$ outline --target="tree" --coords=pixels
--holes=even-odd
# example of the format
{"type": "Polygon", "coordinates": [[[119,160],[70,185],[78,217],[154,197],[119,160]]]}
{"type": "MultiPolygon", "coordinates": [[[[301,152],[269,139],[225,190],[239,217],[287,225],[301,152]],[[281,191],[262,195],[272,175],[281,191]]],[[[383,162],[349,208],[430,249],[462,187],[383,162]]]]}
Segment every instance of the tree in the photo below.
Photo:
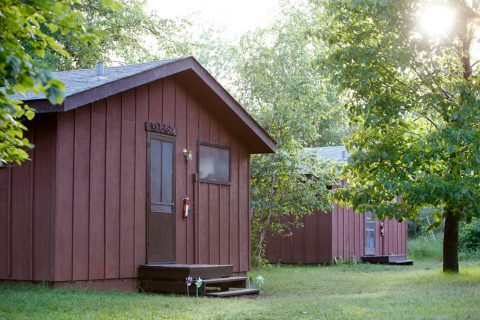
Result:
{"type": "Polygon", "coordinates": [[[137,63],[161,59],[167,57],[177,56],[188,44],[184,32],[191,24],[183,19],[172,20],[161,18],[154,12],[147,12],[145,5],[145,0],[119,0],[115,2],[109,2],[109,6],[104,6],[105,0],[88,0],[77,3],[75,7],[89,22],[90,26],[97,31],[98,40],[94,43],[86,43],[77,41],[76,37],[71,34],[53,33],[45,27],[44,32],[52,36],[69,53],[68,57],[53,50],[47,50],[44,58],[36,59],[36,64],[45,68],[56,70],[68,70],[94,67],[97,62],[101,61],[107,64],[117,63],[137,63]]]}
{"type": "Polygon", "coordinates": [[[29,91],[38,93],[43,92],[53,104],[62,103],[64,96],[62,83],[52,77],[49,71],[36,67],[33,63],[32,56],[42,58],[48,49],[68,58],[68,54],[64,49],[53,37],[44,32],[45,28],[49,29],[49,33],[67,35],[76,41],[85,42],[93,42],[95,37],[82,14],[74,8],[81,1],[73,0],[49,1],[36,0],[32,1],[5,0],[0,3],[0,144],[0,166],[12,163],[20,163],[29,157],[25,150],[32,146],[23,134],[26,129],[22,121],[33,119],[34,111],[17,99],[10,98],[14,93],[23,94],[29,91]],[[28,49],[31,54],[27,53],[28,49]]]}
{"type": "Polygon", "coordinates": [[[437,224],[445,218],[445,233],[443,247],[443,272],[458,272],[458,221],[480,215],[480,113],[478,107],[479,88],[477,62],[472,62],[472,49],[477,42],[475,30],[479,15],[478,1],[443,1],[457,16],[455,28],[443,37],[429,38],[418,28],[418,12],[427,8],[431,1],[390,0],[376,1],[349,1],[318,1],[320,23],[324,27],[317,29],[317,37],[326,44],[317,61],[319,69],[328,75],[341,92],[346,92],[349,98],[347,105],[349,121],[359,129],[351,137],[348,148],[352,155],[345,174],[349,186],[335,194],[341,202],[352,204],[358,212],[374,211],[379,219],[390,217],[400,221],[414,217],[422,208],[433,207],[437,224]],[[401,196],[401,202],[394,201],[397,195],[401,196]]]}
{"type": "Polygon", "coordinates": [[[252,157],[251,168],[251,189],[253,213],[252,220],[252,241],[253,253],[256,258],[263,258],[265,239],[268,234],[289,234],[290,228],[301,225],[301,218],[317,210],[330,211],[331,205],[328,199],[330,192],[327,187],[336,184],[335,173],[330,166],[304,151],[307,146],[322,144],[338,143],[345,127],[337,101],[324,85],[323,79],[312,66],[310,62],[314,56],[308,32],[314,22],[314,17],[309,6],[284,5],[282,13],[271,27],[258,30],[244,36],[241,40],[238,60],[236,67],[240,76],[237,92],[241,102],[255,118],[277,142],[277,153],[270,155],[256,155],[252,157]]]}

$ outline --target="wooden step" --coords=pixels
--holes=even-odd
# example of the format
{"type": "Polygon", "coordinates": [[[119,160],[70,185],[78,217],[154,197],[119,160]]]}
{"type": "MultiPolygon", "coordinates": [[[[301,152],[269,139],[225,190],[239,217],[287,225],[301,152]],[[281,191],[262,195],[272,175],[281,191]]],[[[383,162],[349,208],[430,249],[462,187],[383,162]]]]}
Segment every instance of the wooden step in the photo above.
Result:
{"type": "Polygon", "coordinates": [[[388,264],[393,265],[413,265],[413,260],[401,260],[403,261],[397,261],[391,262],[388,264]]]}
{"type": "Polygon", "coordinates": [[[247,279],[247,277],[223,277],[221,278],[212,278],[203,280],[203,283],[208,286],[208,285],[212,286],[212,285],[224,283],[241,282],[242,282],[243,280],[244,284],[247,279]]]}
{"type": "MultiPolygon", "coordinates": [[[[143,292],[160,293],[168,293],[187,294],[187,289],[185,281],[154,280],[139,280],[139,286],[143,292]]],[[[203,284],[200,290],[200,294],[204,294],[208,292],[212,292],[227,291],[231,288],[246,288],[246,277],[227,277],[225,278],[214,278],[203,280],[203,284]]],[[[189,288],[189,293],[194,296],[195,293],[195,286],[193,283],[189,288]]]]}
{"type": "Polygon", "coordinates": [[[231,288],[246,288],[247,281],[247,277],[225,277],[223,278],[215,278],[207,279],[203,280],[203,284],[201,288],[203,294],[204,294],[210,291],[214,288],[218,288],[222,291],[227,291],[231,288]]]}
{"type": "Polygon", "coordinates": [[[222,291],[212,292],[208,292],[204,294],[205,296],[214,297],[226,298],[227,297],[233,297],[251,295],[258,295],[260,291],[259,289],[235,289],[237,290],[222,291]]]}
{"type": "Polygon", "coordinates": [[[374,256],[362,256],[361,258],[362,262],[364,262],[376,264],[388,264],[400,261],[405,261],[406,259],[405,255],[376,255],[374,256]]]}
{"type": "Polygon", "coordinates": [[[233,265],[218,265],[196,264],[148,264],[139,266],[138,271],[138,278],[141,280],[170,280],[184,282],[186,277],[190,276],[194,279],[200,278],[204,279],[230,277],[233,273],[233,265]]]}
{"type": "Polygon", "coordinates": [[[391,262],[395,262],[402,261],[406,260],[406,256],[404,255],[388,255],[388,261],[391,262]]]}
{"type": "MultiPolygon", "coordinates": [[[[187,294],[186,278],[190,276],[195,280],[201,277],[204,282],[199,293],[202,294],[208,290],[213,289],[225,291],[231,288],[246,288],[246,277],[232,277],[233,269],[233,265],[218,265],[196,264],[180,264],[171,263],[167,264],[149,264],[139,266],[138,271],[139,289],[145,292],[160,293],[172,293],[187,294]]],[[[193,283],[188,289],[190,294],[195,294],[195,286],[193,283]]]]}

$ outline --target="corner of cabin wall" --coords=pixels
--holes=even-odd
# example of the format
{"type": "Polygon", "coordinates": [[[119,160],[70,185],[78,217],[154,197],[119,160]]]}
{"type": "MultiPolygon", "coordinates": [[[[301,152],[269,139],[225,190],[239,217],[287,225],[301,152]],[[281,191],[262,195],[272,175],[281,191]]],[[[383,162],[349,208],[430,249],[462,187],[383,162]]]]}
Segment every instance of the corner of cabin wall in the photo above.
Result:
{"type": "Polygon", "coordinates": [[[10,203],[11,183],[10,172],[11,168],[7,168],[0,169],[0,279],[5,280],[9,278],[10,274],[10,203]]]}
{"type": "Polygon", "coordinates": [[[51,281],[53,277],[53,243],[52,238],[54,187],[56,116],[52,114],[39,114],[31,121],[26,124],[28,128],[26,135],[35,148],[29,151],[31,160],[10,168],[0,169],[0,279],[9,280],[36,281],[51,281]]]}

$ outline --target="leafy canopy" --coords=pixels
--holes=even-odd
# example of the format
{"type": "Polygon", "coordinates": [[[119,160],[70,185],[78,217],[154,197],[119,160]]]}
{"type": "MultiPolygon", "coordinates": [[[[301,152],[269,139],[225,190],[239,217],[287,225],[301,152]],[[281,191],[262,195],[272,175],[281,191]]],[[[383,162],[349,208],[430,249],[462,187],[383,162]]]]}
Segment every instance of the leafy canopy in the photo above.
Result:
{"type": "Polygon", "coordinates": [[[386,0],[380,1],[331,1],[324,3],[322,18],[325,26],[317,35],[328,44],[328,48],[318,60],[318,65],[328,74],[339,89],[349,95],[348,108],[349,118],[359,129],[353,135],[349,146],[352,156],[346,174],[350,187],[337,193],[339,199],[352,204],[361,211],[375,211],[380,218],[395,217],[400,220],[414,216],[421,207],[436,206],[438,222],[447,210],[467,218],[480,215],[480,128],[478,66],[470,62],[472,45],[476,42],[473,31],[478,8],[469,7],[467,2],[459,1],[450,3],[458,15],[458,23],[451,33],[440,39],[429,39],[418,29],[417,12],[427,1],[386,0]],[[395,195],[401,195],[402,202],[395,201],[395,195]]]}
{"type": "Polygon", "coordinates": [[[172,20],[159,17],[155,12],[147,11],[144,0],[120,0],[116,1],[94,0],[87,0],[76,3],[75,10],[79,11],[97,32],[98,40],[94,43],[79,42],[74,34],[53,33],[48,28],[43,31],[53,37],[68,52],[69,56],[62,55],[54,50],[47,49],[45,58],[35,60],[37,65],[54,70],[68,70],[94,67],[97,62],[102,61],[108,64],[140,63],[148,61],[157,60],[175,55],[185,47],[188,42],[182,38],[184,29],[188,27],[189,23],[183,19],[172,20]]]}
{"type": "Polygon", "coordinates": [[[27,149],[31,147],[30,142],[23,136],[26,128],[22,122],[26,120],[31,120],[34,116],[34,111],[20,101],[9,97],[15,93],[24,94],[29,91],[37,93],[43,92],[52,104],[61,104],[64,98],[64,87],[62,83],[52,77],[51,73],[34,65],[32,57],[44,58],[45,52],[49,50],[65,57],[69,56],[67,51],[49,34],[57,34],[70,37],[78,42],[94,42],[95,37],[84,16],[75,7],[81,1],[73,0],[47,1],[39,0],[26,1],[14,0],[5,0],[0,3],[0,166],[12,163],[19,163],[28,158],[27,149]]]}
{"type": "Polygon", "coordinates": [[[330,211],[331,207],[328,197],[330,192],[327,187],[336,184],[335,173],[328,164],[320,161],[312,154],[304,152],[305,148],[313,145],[338,143],[344,132],[344,128],[341,110],[336,99],[324,84],[323,78],[312,66],[310,62],[314,57],[313,45],[308,32],[315,21],[312,9],[309,5],[302,6],[284,5],[283,12],[271,27],[258,30],[243,37],[240,44],[240,57],[237,66],[240,76],[240,101],[277,142],[277,153],[270,155],[254,155],[251,162],[252,204],[253,209],[252,226],[252,242],[255,256],[262,258],[266,234],[290,234],[291,228],[301,225],[301,218],[317,210],[330,211]]]}

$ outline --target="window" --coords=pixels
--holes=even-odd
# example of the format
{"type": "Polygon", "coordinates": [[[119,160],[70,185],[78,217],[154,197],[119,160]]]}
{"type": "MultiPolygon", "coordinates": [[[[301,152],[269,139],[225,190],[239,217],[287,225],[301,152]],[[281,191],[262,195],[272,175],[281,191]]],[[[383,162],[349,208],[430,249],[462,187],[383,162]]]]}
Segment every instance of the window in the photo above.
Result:
{"type": "Polygon", "coordinates": [[[150,134],[150,208],[151,212],[173,213],[174,199],[173,200],[174,178],[173,174],[174,170],[173,166],[174,158],[174,140],[154,134],[150,134]]]}
{"type": "Polygon", "coordinates": [[[230,181],[230,152],[229,148],[225,147],[217,146],[206,144],[199,144],[199,178],[201,182],[217,183],[222,184],[228,184],[230,181]]]}

